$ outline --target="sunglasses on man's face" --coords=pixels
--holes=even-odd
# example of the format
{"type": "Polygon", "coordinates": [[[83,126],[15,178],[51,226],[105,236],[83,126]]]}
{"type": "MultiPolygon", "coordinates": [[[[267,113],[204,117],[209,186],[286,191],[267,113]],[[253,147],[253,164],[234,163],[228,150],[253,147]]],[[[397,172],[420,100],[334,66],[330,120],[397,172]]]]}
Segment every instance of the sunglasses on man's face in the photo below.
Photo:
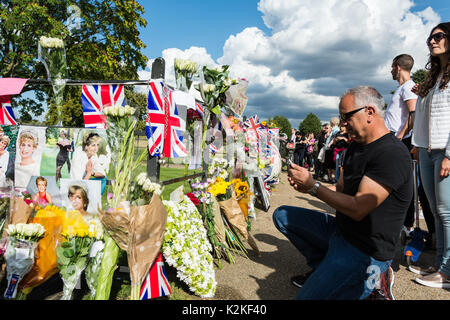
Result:
{"type": "Polygon", "coordinates": [[[340,115],[340,119],[341,123],[348,121],[355,113],[363,109],[367,108],[367,106],[366,106],[359,108],[346,113],[344,113],[340,115]]]}
{"type": "Polygon", "coordinates": [[[434,34],[433,34],[427,38],[427,45],[430,45],[432,39],[436,42],[434,43],[439,43],[443,38],[447,38],[447,35],[443,32],[439,32],[434,34]]]}

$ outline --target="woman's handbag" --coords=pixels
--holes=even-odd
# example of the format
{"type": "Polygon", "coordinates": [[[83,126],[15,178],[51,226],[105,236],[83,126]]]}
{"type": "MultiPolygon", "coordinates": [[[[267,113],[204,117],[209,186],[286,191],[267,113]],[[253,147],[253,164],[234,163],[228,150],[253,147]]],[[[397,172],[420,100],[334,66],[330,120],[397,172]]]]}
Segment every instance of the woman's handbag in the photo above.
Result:
{"type": "Polygon", "coordinates": [[[325,158],[325,148],[322,147],[319,152],[317,159],[322,163],[324,162],[325,158]]]}

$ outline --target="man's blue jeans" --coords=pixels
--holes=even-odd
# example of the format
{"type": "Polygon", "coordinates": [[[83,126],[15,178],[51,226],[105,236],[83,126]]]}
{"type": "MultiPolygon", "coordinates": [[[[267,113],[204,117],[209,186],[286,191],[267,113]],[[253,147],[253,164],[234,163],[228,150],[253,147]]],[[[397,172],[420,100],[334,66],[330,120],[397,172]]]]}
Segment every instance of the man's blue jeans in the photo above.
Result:
{"type": "Polygon", "coordinates": [[[362,252],[345,240],[339,233],[336,227],[335,218],[327,214],[303,208],[288,206],[281,206],[274,211],[273,220],[277,229],[285,235],[306,259],[309,266],[315,270],[298,292],[296,299],[307,300],[313,300],[364,299],[369,296],[375,287],[382,273],[388,269],[392,261],[379,261],[362,252]]]}

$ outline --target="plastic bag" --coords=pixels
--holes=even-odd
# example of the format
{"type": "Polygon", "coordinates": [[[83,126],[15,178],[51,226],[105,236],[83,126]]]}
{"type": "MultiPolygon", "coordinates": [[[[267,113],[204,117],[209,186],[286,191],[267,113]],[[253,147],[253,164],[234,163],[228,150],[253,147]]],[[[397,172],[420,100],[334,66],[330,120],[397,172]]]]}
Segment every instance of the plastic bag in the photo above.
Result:
{"type": "Polygon", "coordinates": [[[12,238],[11,238],[5,254],[7,275],[8,286],[4,294],[4,298],[9,299],[14,299],[17,293],[18,285],[22,279],[31,269],[35,261],[35,251],[37,244],[36,242],[12,238]]]}

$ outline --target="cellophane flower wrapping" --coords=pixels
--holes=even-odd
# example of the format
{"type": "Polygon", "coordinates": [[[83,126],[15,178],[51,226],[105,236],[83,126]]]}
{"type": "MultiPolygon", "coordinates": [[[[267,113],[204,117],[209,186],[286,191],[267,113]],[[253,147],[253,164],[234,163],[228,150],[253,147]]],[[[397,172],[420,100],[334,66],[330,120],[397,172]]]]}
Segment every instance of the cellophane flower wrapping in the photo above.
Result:
{"type": "Polygon", "coordinates": [[[85,270],[86,281],[90,291],[91,298],[93,299],[96,297],[98,282],[99,275],[101,270],[101,265],[104,253],[105,244],[104,239],[104,230],[99,218],[97,215],[90,215],[84,219],[87,223],[89,232],[89,235],[95,238],[89,253],[89,261],[87,266],[85,270]]]}
{"type": "Polygon", "coordinates": [[[19,283],[22,279],[31,269],[34,263],[35,251],[37,245],[37,241],[42,237],[45,232],[45,230],[42,225],[37,224],[16,223],[18,224],[9,224],[6,230],[9,236],[10,241],[5,254],[8,284],[4,297],[10,299],[15,298],[19,283]]]}
{"type": "Polygon", "coordinates": [[[89,228],[78,210],[67,211],[64,221],[62,236],[66,239],[57,250],[57,260],[60,273],[64,283],[62,300],[71,300],[73,291],[82,273],[86,267],[88,262],[89,254],[92,245],[95,239],[95,236],[89,234],[89,228]]]}
{"type": "Polygon", "coordinates": [[[105,211],[99,210],[100,219],[105,229],[104,238],[105,246],[98,276],[98,281],[95,300],[108,300],[109,298],[114,271],[117,267],[117,260],[120,250],[127,251],[130,232],[129,228],[130,214],[129,206],[130,198],[129,193],[131,189],[132,175],[145,157],[147,153],[146,148],[137,156],[135,156],[135,138],[134,131],[137,122],[134,118],[135,109],[129,106],[112,106],[103,110],[107,118],[107,131],[108,143],[112,152],[112,160],[110,166],[109,172],[112,177],[112,184],[108,187],[109,193],[105,211]],[[123,204],[127,204],[126,209],[123,204]]]}
{"type": "Polygon", "coordinates": [[[67,74],[68,74],[67,70],[66,54],[63,40],[61,39],[42,36],[38,43],[38,58],[44,65],[47,71],[48,79],[52,81],[52,85],[54,94],[58,117],[60,120],[61,109],[63,102],[63,92],[66,85],[67,74]]]}
{"type": "Polygon", "coordinates": [[[37,243],[34,241],[19,239],[12,237],[7,248],[5,255],[8,285],[4,295],[5,298],[10,299],[14,299],[17,293],[18,285],[23,278],[31,269],[35,261],[35,251],[37,243]]]}
{"type": "Polygon", "coordinates": [[[168,212],[166,228],[162,250],[166,262],[171,266],[177,268],[177,277],[188,285],[190,290],[195,294],[203,298],[209,298],[215,296],[216,284],[213,260],[211,253],[212,247],[208,239],[206,230],[204,226],[200,215],[194,204],[193,204],[186,195],[183,200],[178,203],[171,201],[162,201],[168,212]]]}

